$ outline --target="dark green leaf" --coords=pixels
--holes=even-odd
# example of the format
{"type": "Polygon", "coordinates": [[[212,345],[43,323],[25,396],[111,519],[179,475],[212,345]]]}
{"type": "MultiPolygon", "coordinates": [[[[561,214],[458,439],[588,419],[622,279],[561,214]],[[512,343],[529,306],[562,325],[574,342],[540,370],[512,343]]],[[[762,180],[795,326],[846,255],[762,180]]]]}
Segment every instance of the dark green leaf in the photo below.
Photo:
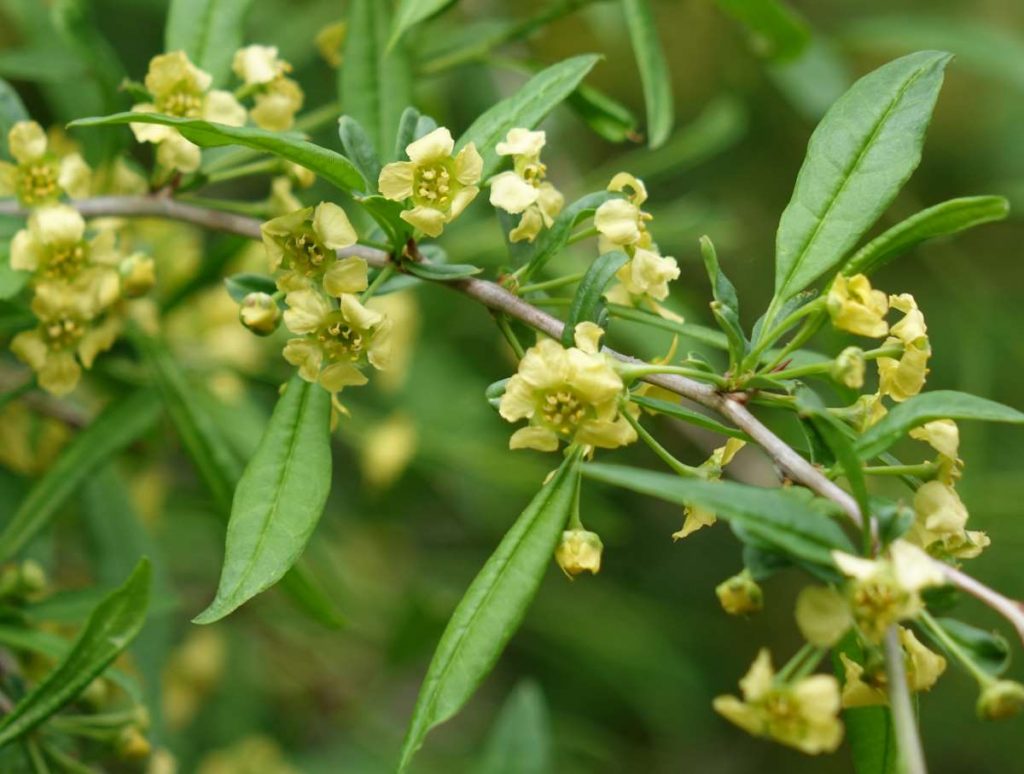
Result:
{"type": "Polygon", "coordinates": [[[330,396],[320,385],[308,383],[296,376],[291,381],[276,407],[255,455],[247,466],[235,492],[227,534],[224,564],[216,597],[209,607],[193,620],[197,623],[211,623],[224,617],[248,600],[277,582],[298,559],[322,514],[331,483],[331,455],[329,426],[330,396]]]}
{"type": "Polygon", "coordinates": [[[171,0],[165,31],[165,51],[184,50],[193,63],[213,76],[215,86],[226,81],[230,73],[234,52],[243,45],[244,19],[253,0],[171,0]]]}
{"type": "Polygon", "coordinates": [[[760,55],[775,61],[787,61],[795,58],[803,52],[810,39],[810,31],[806,23],[798,15],[781,0],[718,0],[718,5],[727,13],[746,27],[750,36],[752,48],[760,55]]]}
{"type": "Polygon", "coordinates": [[[455,3],[458,0],[400,0],[396,11],[388,44],[389,49],[394,46],[407,30],[427,19],[440,13],[455,3]]]}
{"type": "Polygon", "coordinates": [[[402,203],[386,199],[380,195],[355,198],[356,203],[365,209],[382,229],[388,241],[398,252],[403,248],[412,231],[412,226],[402,219],[399,214],[405,209],[402,203]]]}
{"type": "Polygon", "coordinates": [[[238,273],[225,278],[224,283],[228,293],[235,302],[240,303],[251,293],[259,292],[272,295],[278,291],[273,278],[267,275],[248,273],[238,273]]]}
{"type": "Polygon", "coordinates": [[[712,431],[726,436],[748,441],[751,440],[747,434],[737,429],[725,425],[712,418],[687,408],[680,404],[639,395],[633,395],[629,400],[641,407],[712,431]]]}
{"type": "Polygon", "coordinates": [[[482,268],[466,264],[439,264],[422,262],[408,261],[403,264],[403,268],[412,274],[422,279],[445,282],[462,280],[483,272],[482,268]]]}
{"type": "Polygon", "coordinates": [[[568,519],[577,483],[575,458],[568,458],[542,488],[512,526],[469,587],[454,612],[442,636],[427,672],[402,749],[399,771],[406,769],[429,731],[458,712],[491,669],[508,641],[517,629],[538,588],[568,519]]]}
{"type": "Polygon", "coordinates": [[[12,126],[19,121],[29,120],[29,115],[17,92],[6,80],[0,79],[0,158],[11,161],[8,145],[8,134],[12,126]]]}
{"type": "Polygon", "coordinates": [[[843,273],[849,276],[859,273],[870,274],[883,266],[897,256],[930,239],[951,235],[978,225],[1004,219],[1009,214],[1009,202],[1002,196],[977,196],[953,199],[928,208],[890,228],[856,252],[843,269],[843,273]]]}
{"type": "MultiPolygon", "coordinates": [[[[852,761],[856,774],[901,774],[898,745],[889,708],[884,706],[870,706],[843,710],[843,718],[846,728],[846,736],[851,752],[852,761]]],[[[851,632],[841,642],[839,648],[833,652],[833,664],[836,677],[842,682],[845,678],[845,669],[838,655],[839,649],[855,660],[862,661],[864,657],[863,650],[855,636],[851,632]]]]}
{"type": "Polygon", "coordinates": [[[836,266],[887,207],[919,163],[924,137],[950,55],[943,52],[923,51],[898,59],[861,78],[835,103],[812,134],[790,203],[782,214],[776,239],[776,303],[781,303],[836,266]]]}
{"type": "Polygon", "coordinates": [[[366,192],[371,193],[376,191],[381,165],[372,141],[358,121],[347,115],[343,115],[339,120],[339,135],[345,155],[350,159],[359,170],[367,183],[366,192]]]}
{"type": "Polygon", "coordinates": [[[582,118],[587,125],[597,134],[608,141],[618,143],[637,140],[637,118],[630,109],[603,92],[582,82],[568,97],[567,105],[582,118]]]}
{"type": "Polygon", "coordinates": [[[543,694],[539,686],[531,681],[521,681],[506,700],[488,737],[480,763],[475,769],[475,774],[545,774],[552,770],[552,737],[550,720],[543,694]]]}
{"type": "Polygon", "coordinates": [[[719,264],[714,246],[709,237],[701,236],[700,243],[702,256],[711,284],[714,301],[710,304],[712,313],[725,335],[729,344],[730,364],[734,367],[742,361],[748,349],[748,344],[740,323],[738,298],[734,287],[722,271],[719,264]]]}
{"type": "Polygon", "coordinates": [[[28,282],[31,276],[31,272],[20,271],[12,269],[10,265],[10,242],[5,240],[0,246],[0,301],[12,298],[21,292],[28,282]]]}
{"type": "Polygon", "coordinates": [[[827,567],[834,567],[830,552],[833,548],[852,553],[851,544],[842,530],[829,515],[831,504],[811,497],[806,490],[768,489],[724,481],[713,482],[695,479],[683,479],[676,475],[616,465],[588,464],[582,467],[584,477],[685,506],[696,505],[713,511],[721,518],[734,522],[763,545],[827,567]]]}
{"type": "Polygon", "coordinates": [[[473,143],[484,160],[483,175],[484,180],[494,173],[502,161],[494,147],[504,139],[510,129],[520,127],[531,129],[537,126],[552,110],[569,96],[600,58],[596,55],[589,54],[570,58],[544,69],[533,77],[516,93],[494,105],[478,117],[458,140],[457,149],[473,143]]]}
{"type": "Polygon", "coordinates": [[[622,0],[627,28],[639,70],[646,108],[648,143],[649,147],[655,148],[663,144],[671,133],[674,122],[674,106],[672,86],[665,55],[659,40],[656,23],[648,0],[622,0]]]}
{"type": "Polygon", "coordinates": [[[857,451],[865,460],[874,457],[883,452],[912,429],[931,421],[945,418],[957,420],[976,420],[1024,424],[1024,413],[996,402],[961,392],[945,390],[923,393],[895,406],[885,417],[865,433],[857,443],[857,451]]]}
{"type": "Polygon", "coordinates": [[[551,227],[542,231],[533,244],[524,277],[531,277],[543,268],[549,260],[563,249],[571,236],[573,230],[577,225],[593,216],[597,208],[604,202],[620,195],[606,191],[598,191],[584,196],[563,209],[555,219],[551,227]]]}
{"type": "Polygon", "coordinates": [[[392,158],[396,160],[408,160],[405,148],[416,139],[416,129],[422,115],[416,108],[409,106],[403,112],[400,117],[396,133],[395,144],[392,158]]]}
{"type": "Polygon", "coordinates": [[[78,119],[70,123],[69,127],[83,127],[138,123],[150,123],[175,127],[187,139],[202,147],[216,147],[228,145],[239,145],[275,154],[314,172],[328,182],[345,191],[365,191],[365,183],[360,172],[345,156],[289,134],[272,132],[252,127],[235,127],[193,119],[184,119],[152,113],[127,112],[107,116],[78,119]]]}
{"type": "Polygon", "coordinates": [[[115,454],[139,438],[155,423],[161,408],[158,395],[153,390],[141,390],[124,399],[115,401],[68,445],[42,478],[38,480],[0,532],[0,562],[9,560],[54,517],[57,511],[89,476],[115,454]]]}
{"type": "Polygon", "coordinates": [[[148,561],[143,559],[122,586],[114,591],[94,610],[72,648],[59,664],[0,720],[0,748],[33,729],[75,698],[127,647],[138,633],[144,621],[149,598],[150,568],[148,561]]]}
{"type": "Polygon", "coordinates": [[[619,269],[628,262],[630,256],[619,250],[614,250],[601,255],[591,264],[583,278],[578,285],[569,310],[563,331],[562,342],[567,347],[574,345],[574,332],[577,324],[588,321],[602,325],[605,306],[603,295],[607,286],[619,269]]]}
{"type": "MultiPolygon", "coordinates": [[[[947,618],[939,618],[934,620],[955,643],[962,650],[982,669],[994,677],[1000,676],[1008,669],[1011,659],[1011,651],[1007,640],[997,632],[986,631],[955,619],[947,618]]],[[[937,638],[932,638],[932,642],[944,651],[949,658],[955,660],[956,656],[937,638]]],[[[926,626],[923,630],[928,634],[926,626]]]]}

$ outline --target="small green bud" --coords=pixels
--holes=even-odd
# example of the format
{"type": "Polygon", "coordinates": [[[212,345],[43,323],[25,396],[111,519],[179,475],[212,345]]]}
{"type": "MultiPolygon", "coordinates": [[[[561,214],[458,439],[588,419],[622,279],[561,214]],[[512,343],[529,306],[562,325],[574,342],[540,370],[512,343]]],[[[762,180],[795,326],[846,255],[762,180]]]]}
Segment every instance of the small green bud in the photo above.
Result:
{"type": "Polygon", "coordinates": [[[121,279],[122,292],[125,297],[136,298],[143,295],[153,288],[156,282],[154,258],[141,253],[134,253],[122,260],[119,266],[119,272],[121,279]]]}
{"type": "Polygon", "coordinates": [[[23,593],[27,595],[34,595],[42,592],[46,589],[48,581],[45,571],[41,565],[34,560],[29,559],[23,562],[20,568],[20,584],[23,593]]]}
{"type": "Polygon", "coordinates": [[[116,753],[123,760],[141,760],[148,757],[152,750],[151,744],[136,726],[127,726],[119,735],[116,742],[116,753]]]}
{"type": "Polygon", "coordinates": [[[730,615],[748,615],[758,613],[763,609],[763,593],[761,588],[751,576],[748,570],[744,570],[736,575],[725,580],[716,587],[716,594],[723,609],[730,615]]]}
{"type": "Polygon", "coordinates": [[[555,552],[555,558],[558,564],[568,577],[573,577],[586,571],[595,574],[600,570],[603,545],[601,539],[596,533],[581,529],[572,529],[563,532],[562,539],[555,552]]]}
{"type": "Polygon", "coordinates": [[[852,389],[858,389],[863,388],[865,372],[865,362],[863,350],[854,346],[843,349],[833,362],[830,372],[832,379],[841,384],[852,389]]]}
{"type": "Polygon", "coordinates": [[[977,703],[977,712],[980,718],[991,720],[1009,718],[1019,713],[1024,707],[1024,685],[1012,680],[996,680],[983,689],[977,703]]]}
{"type": "Polygon", "coordinates": [[[270,335],[278,328],[281,318],[281,312],[277,303],[270,294],[259,292],[254,292],[246,295],[240,306],[239,317],[242,324],[253,333],[262,336],[270,335]]]}

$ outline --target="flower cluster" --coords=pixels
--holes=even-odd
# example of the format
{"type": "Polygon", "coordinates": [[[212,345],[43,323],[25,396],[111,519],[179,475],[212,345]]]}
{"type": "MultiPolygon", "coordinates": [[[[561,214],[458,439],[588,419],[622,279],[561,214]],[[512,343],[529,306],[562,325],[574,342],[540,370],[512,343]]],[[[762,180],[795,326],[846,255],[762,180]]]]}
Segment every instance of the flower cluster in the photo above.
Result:
{"type": "Polygon", "coordinates": [[[490,203],[511,214],[521,215],[518,225],[510,231],[508,237],[511,242],[527,241],[531,243],[544,228],[550,228],[555,218],[564,207],[564,197],[546,178],[547,167],[540,160],[540,153],[546,142],[545,132],[516,128],[509,131],[505,141],[497,144],[496,149],[499,155],[512,157],[514,169],[497,174],[491,181],[490,203]]]}
{"type": "Polygon", "coordinates": [[[8,148],[16,163],[0,161],[0,196],[16,196],[24,207],[30,208],[57,202],[63,193],[72,198],[82,198],[90,193],[91,171],[79,153],[72,151],[65,154],[56,153],[52,143],[39,124],[33,121],[19,121],[13,125],[8,134],[8,148]]]}

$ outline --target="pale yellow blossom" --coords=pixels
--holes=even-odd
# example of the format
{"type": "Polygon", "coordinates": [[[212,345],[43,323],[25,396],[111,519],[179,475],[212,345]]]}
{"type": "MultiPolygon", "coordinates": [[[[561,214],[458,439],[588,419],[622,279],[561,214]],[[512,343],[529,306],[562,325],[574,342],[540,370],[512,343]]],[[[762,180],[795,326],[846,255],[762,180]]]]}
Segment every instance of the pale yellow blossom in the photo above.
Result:
{"type": "Polygon", "coordinates": [[[865,275],[859,274],[848,278],[840,273],[834,280],[827,297],[826,306],[835,327],[858,335],[874,338],[885,336],[889,329],[884,318],[888,311],[888,302],[884,292],[872,289],[870,282],[865,275]]]}
{"type": "Polygon", "coordinates": [[[527,241],[532,242],[543,228],[549,228],[564,205],[564,197],[546,178],[546,167],[540,160],[540,154],[545,142],[545,132],[520,129],[509,130],[505,141],[497,144],[496,149],[499,154],[513,157],[513,169],[499,174],[491,180],[490,203],[512,214],[521,214],[520,222],[509,233],[510,242],[527,241]]]}
{"type": "Polygon", "coordinates": [[[279,288],[286,291],[300,290],[322,282],[330,295],[359,292],[366,289],[366,263],[360,258],[337,259],[334,251],[356,244],[357,235],[343,208],[326,201],[316,207],[308,207],[273,219],[262,224],[261,231],[271,270],[281,270],[276,279],[279,288]]]}

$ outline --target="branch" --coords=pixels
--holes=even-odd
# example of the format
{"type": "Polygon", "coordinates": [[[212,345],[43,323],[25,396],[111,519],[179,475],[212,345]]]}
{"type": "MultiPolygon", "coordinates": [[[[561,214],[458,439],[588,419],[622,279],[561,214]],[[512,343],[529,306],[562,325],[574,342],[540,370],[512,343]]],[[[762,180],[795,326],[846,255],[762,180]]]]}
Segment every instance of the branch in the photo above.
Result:
{"type": "MultiPolygon", "coordinates": [[[[657,374],[644,376],[645,381],[664,388],[723,416],[755,440],[789,479],[838,504],[850,521],[860,528],[863,520],[859,507],[852,496],[828,478],[757,419],[745,406],[745,394],[724,394],[707,384],[683,376],[657,374]]],[[[162,217],[254,239],[261,239],[260,222],[253,218],[176,201],[171,197],[145,196],[141,197],[101,197],[72,201],[72,205],[85,217],[162,217]]],[[[565,328],[562,322],[493,282],[477,279],[440,283],[477,301],[491,310],[502,312],[558,340],[565,328]]],[[[935,560],[950,583],[994,609],[1010,621],[1024,642],[1024,607],[953,567],[935,560]]],[[[385,251],[360,245],[338,250],[339,256],[360,256],[372,266],[382,267],[391,263],[391,256],[385,251]]],[[[12,201],[0,202],[0,215],[25,217],[29,214],[12,201]]],[[[624,362],[640,364],[644,362],[605,347],[604,352],[624,362]]]]}

